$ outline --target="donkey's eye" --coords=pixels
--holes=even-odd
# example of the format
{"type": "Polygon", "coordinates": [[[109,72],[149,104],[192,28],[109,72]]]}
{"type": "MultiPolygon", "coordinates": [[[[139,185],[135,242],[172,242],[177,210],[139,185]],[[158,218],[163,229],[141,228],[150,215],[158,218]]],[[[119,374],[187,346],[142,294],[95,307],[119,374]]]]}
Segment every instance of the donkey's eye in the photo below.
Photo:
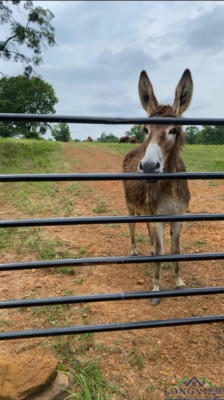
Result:
{"type": "Polygon", "coordinates": [[[175,135],[177,133],[177,129],[176,128],[172,128],[169,132],[169,134],[175,135]]]}

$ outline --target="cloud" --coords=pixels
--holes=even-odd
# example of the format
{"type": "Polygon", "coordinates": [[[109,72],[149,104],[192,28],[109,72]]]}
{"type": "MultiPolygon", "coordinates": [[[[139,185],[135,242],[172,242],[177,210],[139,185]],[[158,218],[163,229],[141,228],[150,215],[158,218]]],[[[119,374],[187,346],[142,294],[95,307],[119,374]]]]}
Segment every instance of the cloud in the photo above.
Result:
{"type": "MultiPolygon", "coordinates": [[[[224,54],[224,37],[223,33],[224,4],[210,1],[178,2],[161,1],[157,2],[105,1],[35,1],[36,4],[53,11],[55,15],[54,23],[55,27],[57,46],[45,49],[43,53],[44,63],[35,70],[43,79],[52,84],[59,99],[56,109],[58,114],[121,116],[146,116],[138,97],[138,82],[140,71],[146,69],[152,82],[158,102],[172,104],[176,85],[186,67],[191,69],[194,82],[194,92],[192,104],[186,114],[190,116],[209,116],[222,116],[222,96],[224,84],[223,68],[224,54]]],[[[129,128],[125,126],[106,126],[70,125],[73,137],[85,138],[89,135],[95,138],[100,135],[103,130],[113,132],[120,136],[129,128]]],[[[1,71],[10,74],[18,74],[24,70],[19,64],[2,62],[1,71]]]]}
{"type": "Polygon", "coordinates": [[[218,6],[210,10],[206,11],[201,15],[191,21],[185,22],[185,28],[189,27],[185,34],[185,43],[189,45],[193,49],[200,51],[204,51],[214,52],[218,50],[223,50],[224,44],[224,6],[218,6]]]}

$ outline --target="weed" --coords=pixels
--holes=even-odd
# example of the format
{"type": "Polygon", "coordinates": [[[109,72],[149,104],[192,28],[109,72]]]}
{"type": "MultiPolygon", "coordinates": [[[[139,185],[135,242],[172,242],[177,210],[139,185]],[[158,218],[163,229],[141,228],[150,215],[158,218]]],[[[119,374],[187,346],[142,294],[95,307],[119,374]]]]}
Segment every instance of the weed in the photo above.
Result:
{"type": "Polygon", "coordinates": [[[70,185],[66,187],[66,192],[69,193],[76,195],[79,195],[81,191],[80,186],[81,188],[81,184],[79,182],[75,182],[70,185]]]}
{"type": "Polygon", "coordinates": [[[103,352],[106,351],[106,346],[102,343],[97,343],[95,346],[95,350],[99,352],[103,352]]]}
{"type": "Polygon", "coordinates": [[[129,236],[129,232],[123,231],[125,232],[121,232],[117,234],[119,238],[120,237],[129,238],[130,234],[129,236]]]}
{"type": "Polygon", "coordinates": [[[66,188],[66,192],[75,196],[79,196],[83,198],[87,198],[92,191],[92,189],[91,188],[84,185],[79,182],[75,182],[66,188]]]}
{"type": "Polygon", "coordinates": [[[172,267],[173,266],[169,263],[163,263],[163,270],[170,270],[172,267]]]}
{"type": "Polygon", "coordinates": [[[194,244],[199,245],[206,245],[207,244],[206,240],[198,240],[194,242],[194,244]]]}
{"type": "Polygon", "coordinates": [[[106,227],[113,228],[120,228],[121,226],[118,222],[117,224],[115,223],[113,224],[105,224],[106,227]]]}
{"type": "Polygon", "coordinates": [[[75,272],[73,267],[66,266],[68,267],[60,267],[52,269],[54,272],[54,273],[58,274],[71,275],[75,275],[75,272]]]}
{"type": "Polygon", "coordinates": [[[144,271],[144,274],[147,276],[152,277],[153,275],[153,270],[152,269],[148,269],[144,271]]]}
{"type": "Polygon", "coordinates": [[[73,363],[73,367],[68,374],[69,377],[74,386],[75,391],[71,390],[66,398],[66,399],[87,400],[105,400],[105,391],[107,387],[106,381],[103,377],[98,364],[92,360],[86,363],[73,363]]]}
{"type": "Polygon", "coordinates": [[[65,296],[71,296],[75,293],[74,292],[66,288],[62,289],[62,295],[65,296]]]}
{"type": "Polygon", "coordinates": [[[119,346],[121,343],[121,339],[119,338],[115,339],[114,342],[115,346],[119,346]]]}
{"type": "Polygon", "coordinates": [[[146,387],[146,391],[153,391],[157,388],[153,385],[150,385],[146,387]]]}
{"type": "Polygon", "coordinates": [[[88,257],[88,249],[84,246],[79,249],[77,254],[76,255],[77,259],[78,258],[88,257]]]}
{"type": "Polygon", "coordinates": [[[134,349],[131,352],[130,358],[130,362],[131,366],[138,366],[138,368],[142,368],[143,366],[144,359],[144,355],[143,355],[139,353],[138,352],[136,348],[132,348],[134,349]]]}
{"type": "Polygon", "coordinates": [[[12,321],[0,320],[0,327],[9,326],[13,326],[13,322],[12,321]]]}
{"type": "Polygon", "coordinates": [[[87,334],[82,334],[77,337],[74,341],[75,345],[75,350],[74,350],[76,354],[83,354],[86,350],[87,352],[90,348],[94,347],[94,342],[95,338],[93,333],[85,333],[87,334]]]}
{"type": "Polygon", "coordinates": [[[93,212],[98,213],[103,213],[107,211],[107,206],[106,202],[103,198],[99,197],[97,197],[96,200],[96,206],[93,210],[93,212]]]}
{"type": "Polygon", "coordinates": [[[84,281],[84,279],[82,278],[78,278],[75,282],[76,284],[81,285],[84,281]]]}
{"type": "Polygon", "coordinates": [[[57,337],[56,337],[55,341],[51,346],[59,359],[62,361],[72,361],[74,356],[74,352],[72,348],[72,347],[73,342],[70,336],[59,336],[57,337]]]}
{"type": "Polygon", "coordinates": [[[112,393],[118,393],[119,390],[118,389],[117,385],[115,383],[111,382],[109,384],[108,382],[108,387],[112,393]]]}
{"type": "Polygon", "coordinates": [[[32,307],[31,310],[32,314],[35,316],[43,315],[45,319],[49,324],[53,325],[57,325],[59,321],[63,319],[64,320],[65,315],[65,311],[69,309],[70,305],[71,304],[59,304],[61,305],[42,306],[32,307]]]}
{"type": "Polygon", "coordinates": [[[139,242],[144,243],[148,243],[149,240],[147,235],[145,235],[141,233],[137,235],[136,236],[136,241],[139,242]]]}
{"type": "Polygon", "coordinates": [[[208,182],[208,186],[212,187],[216,187],[217,185],[217,183],[212,182],[208,182]]]}
{"type": "Polygon", "coordinates": [[[152,343],[152,348],[151,353],[149,357],[150,360],[154,361],[159,357],[160,353],[160,349],[157,343],[153,344],[152,343]]]}

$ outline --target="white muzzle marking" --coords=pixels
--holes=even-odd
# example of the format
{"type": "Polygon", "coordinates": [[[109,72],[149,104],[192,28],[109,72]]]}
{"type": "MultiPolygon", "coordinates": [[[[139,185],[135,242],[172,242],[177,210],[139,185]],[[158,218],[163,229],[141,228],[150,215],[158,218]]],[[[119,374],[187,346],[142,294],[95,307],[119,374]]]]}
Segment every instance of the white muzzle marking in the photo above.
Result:
{"type": "Polygon", "coordinates": [[[146,152],[142,160],[143,170],[145,169],[144,166],[146,166],[147,172],[163,172],[163,159],[162,152],[160,146],[154,143],[150,143],[147,148],[146,152]],[[155,166],[159,165],[159,167],[157,167],[155,166]]]}

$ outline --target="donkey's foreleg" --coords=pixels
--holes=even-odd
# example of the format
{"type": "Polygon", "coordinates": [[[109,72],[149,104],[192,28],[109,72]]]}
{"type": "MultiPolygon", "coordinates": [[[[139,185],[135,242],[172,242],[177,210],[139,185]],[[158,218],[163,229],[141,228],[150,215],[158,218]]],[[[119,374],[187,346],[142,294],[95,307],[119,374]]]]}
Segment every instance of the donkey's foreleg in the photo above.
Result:
{"type": "MultiPolygon", "coordinates": [[[[171,254],[180,254],[180,236],[182,227],[182,223],[178,222],[175,222],[170,224],[171,242],[171,254]]],[[[176,288],[180,289],[185,287],[185,284],[183,280],[181,279],[180,274],[180,269],[179,262],[173,262],[174,272],[174,273],[176,280],[176,288]]]]}
{"type": "MultiPolygon", "coordinates": [[[[131,252],[131,256],[137,256],[138,254],[136,250],[135,232],[135,223],[129,223],[130,237],[131,252]]],[[[128,208],[130,216],[135,216],[136,214],[135,209],[131,207],[128,204],[128,208]]]]}
{"type": "Polygon", "coordinates": [[[135,232],[135,223],[129,223],[130,236],[131,240],[131,256],[137,256],[138,254],[136,250],[135,232]]]}
{"type": "MultiPolygon", "coordinates": [[[[146,222],[148,231],[150,239],[150,241],[153,248],[154,246],[154,235],[155,237],[154,231],[154,227],[151,225],[153,224],[147,223],[146,222]]],[[[154,251],[152,251],[151,254],[154,255],[154,251]]]]}
{"type": "MultiPolygon", "coordinates": [[[[155,246],[155,255],[162,255],[163,253],[163,244],[164,228],[164,224],[162,223],[155,223],[155,228],[153,232],[153,238],[155,246]]],[[[163,263],[159,262],[155,264],[154,270],[153,287],[152,291],[159,291],[160,289],[160,277],[162,266],[162,264],[163,263]]],[[[160,303],[160,298],[152,298],[150,302],[154,305],[156,305],[160,303]]]]}

